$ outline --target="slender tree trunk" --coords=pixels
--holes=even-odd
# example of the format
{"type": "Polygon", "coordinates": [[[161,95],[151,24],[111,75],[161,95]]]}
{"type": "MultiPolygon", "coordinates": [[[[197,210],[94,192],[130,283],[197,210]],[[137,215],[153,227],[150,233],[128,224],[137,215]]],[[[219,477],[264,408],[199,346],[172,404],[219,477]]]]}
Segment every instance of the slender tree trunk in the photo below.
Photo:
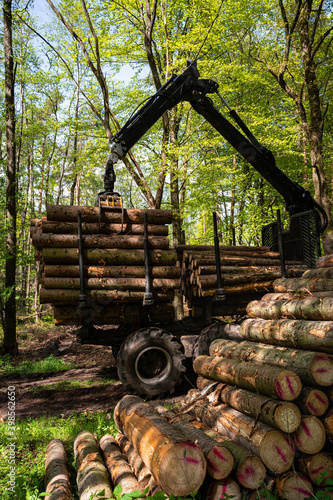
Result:
{"type": "Polygon", "coordinates": [[[16,354],[18,350],[16,338],[16,299],[15,295],[16,291],[16,214],[16,196],[17,192],[16,177],[16,159],[15,136],[15,108],[14,85],[15,79],[13,57],[12,34],[12,4],[11,0],[4,0],[3,6],[4,18],[4,37],[5,79],[6,133],[7,154],[6,189],[6,223],[7,227],[6,248],[7,253],[6,264],[5,286],[8,296],[5,306],[4,348],[7,353],[16,354]]]}

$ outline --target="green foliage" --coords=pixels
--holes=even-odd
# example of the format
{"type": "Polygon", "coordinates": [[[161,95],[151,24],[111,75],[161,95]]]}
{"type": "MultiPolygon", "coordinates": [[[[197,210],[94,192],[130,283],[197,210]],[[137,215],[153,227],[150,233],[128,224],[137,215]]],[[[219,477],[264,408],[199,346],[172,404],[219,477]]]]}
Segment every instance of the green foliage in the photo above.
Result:
{"type": "Polygon", "coordinates": [[[13,365],[10,359],[9,355],[6,354],[0,358],[0,370],[3,371],[1,376],[22,374],[41,373],[61,371],[64,371],[76,368],[75,364],[71,362],[67,362],[62,358],[56,358],[52,355],[44,359],[36,361],[24,360],[18,366],[13,365]]]}

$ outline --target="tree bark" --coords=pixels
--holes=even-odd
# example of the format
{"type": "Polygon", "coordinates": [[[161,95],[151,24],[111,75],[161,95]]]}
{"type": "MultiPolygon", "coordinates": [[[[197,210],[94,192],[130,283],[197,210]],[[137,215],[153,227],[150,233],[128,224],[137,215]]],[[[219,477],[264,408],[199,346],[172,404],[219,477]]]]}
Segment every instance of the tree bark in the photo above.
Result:
{"type": "Polygon", "coordinates": [[[93,435],[87,431],[83,431],[74,439],[74,455],[76,463],[77,473],[77,483],[80,500],[90,500],[91,496],[99,493],[104,489],[104,495],[97,497],[102,499],[100,500],[107,499],[112,496],[112,491],[109,480],[107,471],[104,465],[99,449],[98,445],[93,435]]]}
{"type": "Polygon", "coordinates": [[[142,459],[135,449],[131,443],[122,433],[118,433],[116,437],[117,442],[122,452],[125,456],[128,462],[132,468],[140,485],[140,488],[145,488],[148,484],[152,477],[151,471],[149,469],[144,463],[142,459]]]}
{"type": "MultiPolygon", "coordinates": [[[[86,249],[83,251],[85,264],[102,265],[139,265],[144,266],[144,250],[138,249],[86,249]]],[[[74,248],[43,248],[42,253],[42,259],[45,264],[78,264],[79,260],[78,253],[78,249],[74,248]]],[[[155,266],[172,265],[176,265],[177,253],[173,250],[149,250],[150,265],[155,266]]],[[[39,256],[37,252],[37,261],[39,256]]]]}
{"type": "Polygon", "coordinates": [[[309,296],[297,299],[296,297],[290,300],[286,300],[280,301],[276,300],[270,301],[266,300],[262,301],[253,301],[248,304],[247,309],[248,315],[253,318],[272,319],[278,319],[282,318],[316,320],[333,320],[333,297],[325,297],[321,298],[317,297],[309,296]]]}
{"type": "MultiPolygon", "coordinates": [[[[86,290],[145,290],[145,278],[89,278],[85,280],[86,290]]],[[[80,278],[75,278],[51,277],[42,279],[42,286],[47,289],[80,289],[80,278]]],[[[164,289],[162,290],[170,289],[174,290],[180,288],[180,279],[156,278],[151,280],[151,289],[164,289]]]]}
{"type": "Polygon", "coordinates": [[[120,485],[122,489],[122,495],[136,491],[140,489],[138,481],[133,472],[131,467],[124,457],[114,437],[110,435],[104,435],[101,439],[99,444],[105,464],[110,475],[113,485],[116,486],[120,485]]]}
{"type": "Polygon", "coordinates": [[[316,268],[329,268],[333,267],[333,254],[329,254],[319,258],[316,263],[316,268]]]}
{"type": "MultiPolygon", "coordinates": [[[[116,291],[112,290],[87,290],[87,296],[97,302],[97,307],[109,305],[114,302],[137,302],[142,301],[144,295],[144,291],[132,291],[126,290],[124,291],[120,290],[116,291]]],[[[56,305],[78,305],[80,290],[66,290],[48,289],[40,288],[40,304],[46,304],[50,303],[56,305]]],[[[153,297],[156,302],[165,301],[169,302],[173,300],[173,291],[167,292],[153,291],[153,297]]]]}
{"type": "Polygon", "coordinates": [[[294,372],[273,366],[259,366],[251,363],[243,362],[215,357],[203,356],[198,356],[193,363],[194,370],[197,374],[214,380],[218,380],[231,385],[236,385],[243,389],[254,390],[260,393],[288,401],[292,401],[300,394],[301,388],[301,383],[298,376],[294,372]]]}
{"type": "Polygon", "coordinates": [[[46,451],[44,484],[45,482],[45,491],[49,500],[70,500],[74,499],[71,489],[68,469],[67,466],[67,455],[62,441],[58,439],[53,439],[47,446],[46,451]]]}
{"type": "Polygon", "coordinates": [[[312,416],[303,416],[299,427],[293,435],[295,443],[300,451],[307,454],[315,454],[321,451],[325,443],[326,439],[326,435],[325,428],[322,422],[316,417],[311,415],[312,416]]]}
{"type": "MultiPolygon", "coordinates": [[[[236,285],[227,285],[223,287],[224,291],[226,295],[240,294],[244,294],[263,291],[268,291],[273,289],[273,280],[269,281],[265,281],[256,283],[248,283],[236,285]]],[[[212,289],[198,289],[198,297],[210,297],[214,295],[216,291],[216,287],[212,289]]]]}
{"type": "Polygon", "coordinates": [[[313,278],[314,279],[294,278],[282,278],[275,281],[274,286],[274,292],[286,292],[304,290],[308,292],[312,292],[333,291],[333,279],[313,278]]]}
{"type": "Polygon", "coordinates": [[[248,361],[263,366],[267,365],[276,366],[293,371],[298,375],[303,383],[313,385],[329,386],[333,384],[333,356],[302,350],[272,346],[264,344],[249,342],[244,342],[238,343],[223,339],[217,339],[211,343],[209,352],[211,356],[219,356],[224,358],[235,359],[239,361],[248,361]]]}
{"type": "Polygon", "coordinates": [[[15,77],[13,54],[12,31],[12,0],[4,0],[3,6],[4,24],[3,38],[4,46],[5,78],[5,101],[6,123],[6,147],[7,155],[6,178],[6,249],[5,282],[6,298],[4,308],[5,315],[4,324],[4,338],[3,343],[5,352],[11,354],[17,354],[18,348],[16,337],[16,261],[17,257],[16,238],[16,226],[17,210],[16,206],[17,194],[16,165],[15,126],[15,97],[14,93],[15,77]]]}
{"type": "MultiPolygon", "coordinates": [[[[89,278],[145,278],[145,270],[143,266],[85,266],[84,270],[85,272],[85,276],[89,278]]],[[[61,277],[74,278],[79,277],[79,266],[73,265],[45,265],[43,274],[46,278],[53,277],[61,277]]],[[[174,266],[155,266],[150,268],[150,274],[151,278],[173,278],[171,279],[179,278],[181,273],[180,267],[174,266]]]]}
{"type": "MultiPolygon", "coordinates": [[[[106,234],[119,234],[142,235],[144,234],[144,224],[124,223],[125,224],[117,223],[110,223],[104,222],[100,223],[96,222],[82,222],[82,234],[97,234],[101,233],[106,234]]],[[[78,226],[77,222],[53,221],[41,220],[40,224],[43,233],[64,234],[73,234],[77,235],[78,231],[78,226]]],[[[149,235],[158,236],[168,236],[168,226],[164,225],[155,225],[149,224],[147,227],[149,235]]]]}
{"type": "Polygon", "coordinates": [[[144,214],[147,214],[148,223],[153,224],[163,225],[172,223],[172,210],[151,210],[129,209],[125,209],[123,215],[121,211],[117,212],[110,212],[104,211],[101,215],[98,207],[86,206],[71,206],[47,205],[47,219],[50,221],[54,221],[77,222],[77,218],[79,211],[81,214],[82,222],[105,222],[121,224],[122,222],[126,223],[138,223],[143,224],[144,220],[144,214]]]}
{"type": "Polygon", "coordinates": [[[200,489],[206,474],[206,461],[201,451],[193,442],[189,442],[182,434],[177,431],[137,396],[125,396],[117,405],[114,412],[115,421],[117,426],[131,442],[147,466],[152,472],[162,490],[169,494],[185,496],[200,489]]]}
{"type": "Polygon", "coordinates": [[[333,354],[333,322],[327,321],[283,320],[273,320],[247,319],[240,325],[240,332],[244,340],[249,340],[277,345],[279,346],[292,347],[314,351],[325,352],[333,354]]]}

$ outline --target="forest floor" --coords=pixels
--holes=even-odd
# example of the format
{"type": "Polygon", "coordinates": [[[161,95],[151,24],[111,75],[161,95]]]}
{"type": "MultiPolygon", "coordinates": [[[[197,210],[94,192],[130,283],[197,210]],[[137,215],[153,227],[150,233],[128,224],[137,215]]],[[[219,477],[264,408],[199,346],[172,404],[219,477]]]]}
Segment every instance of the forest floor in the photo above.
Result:
{"type": "MultiPolygon", "coordinates": [[[[119,400],[128,392],[118,379],[115,360],[113,356],[111,347],[103,346],[83,345],[78,342],[74,328],[55,327],[51,324],[44,324],[38,325],[28,325],[24,328],[20,327],[19,340],[19,355],[10,359],[12,366],[18,366],[25,362],[42,360],[51,356],[62,361],[65,365],[76,366],[64,371],[6,375],[4,370],[0,371],[0,421],[7,418],[8,406],[7,389],[10,385],[15,387],[16,397],[16,419],[28,417],[37,418],[42,415],[66,417],[74,413],[95,412],[99,410],[107,411],[113,409],[119,400]]],[[[176,402],[179,397],[191,387],[185,382],[172,397],[162,401],[176,402]]]]}

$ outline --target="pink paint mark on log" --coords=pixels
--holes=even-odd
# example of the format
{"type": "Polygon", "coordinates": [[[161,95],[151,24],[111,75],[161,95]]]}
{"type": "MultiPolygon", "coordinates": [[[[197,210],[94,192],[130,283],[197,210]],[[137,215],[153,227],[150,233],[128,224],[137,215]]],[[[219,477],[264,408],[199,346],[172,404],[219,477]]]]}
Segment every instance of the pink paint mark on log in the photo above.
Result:
{"type": "Polygon", "coordinates": [[[302,442],[298,436],[296,434],[295,439],[296,443],[298,446],[299,447],[303,446],[302,445],[302,442]]]}
{"type": "Polygon", "coordinates": [[[281,449],[281,448],[275,445],[274,445],[276,449],[278,454],[285,463],[287,462],[287,460],[285,455],[281,449]]]}
{"type": "Polygon", "coordinates": [[[216,456],[221,460],[225,461],[226,459],[222,454],[217,448],[214,448],[213,451],[216,456]]]}
{"type": "Polygon", "coordinates": [[[306,498],[312,496],[310,491],[300,487],[293,487],[293,490],[297,491],[297,492],[302,494],[303,496],[304,494],[304,498],[306,498]]]}
{"type": "Polygon", "coordinates": [[[303,421],[301,425],[305,433],[308,437],[312,437],[311,433],[306,423],[304,422],[303,421]]]}
{"type": "Polygon", "coordinates": [[[195,443],[185,442],[184,445],[191,448],[197,448],[197,445],[195,443]]]}
{"type": "Polygon", "coordinates": [[[179,459],[188,462],[186,463],[191,463],[200,464],[200,461],[198,459],[191,457],[186,457],[179,459]]]}
{"type": "Polygon", "coordinates": [[[321,361],[325,361],[331,359],[326,355],[322,354],[318,354],[316,357],[316,360],[321,361]]]}
{"type": "Polygon", "coordinates": [[[284,440],[288,445],[292,452],[296,451],[295,450],[294,446],[292,442],[288,437],[284,436],[284,438],[283,436],[284,440]]]}
{"type": "Polygon", "coordinates": [[[321,403],[325,405],[327,404],[327,402],[321,395],[316,392],[314,394],[316,399],[321,403]]]}
{"type": "Polygon", "coordinates": [[[208,459],[207,462],[208,467],[214,472],[217,472],[215,473],[219,472],[219,468],[212,462],[208,459]]]}
{"type": "Polygon", "coordinates": [[[276,390],[279,397],[282,399],[284,398],[284,393],[282,389],[281,385],[279,381],[277,381],[275,385],[276,390]]]}
{"type": "Polygon", "coordinates": [[[255,473],[254,469],[252,469],[254,468],[249,466],[245,468],[245,473],[248,475],[254,475],[255,473]]]}
{"type": "Polygon", "coordinates": [[[322,373],[327,373],[328,371],[328,370],[324,368],[319,368],[321,369],[318,369],[314,372],[319,373],[321,374],[322,373]]]}
{"type": "Polygon", "coordinates": [[[317,409],[311,404],[311,403],[310,401],[307,405],[308,409],[310,410],[311,414],[316,415],[319,413],[317,409]]]}
{"type": "Polygon", "coordinates": [[[220,498],[224,498],[224,494],[227,493],[227,483],[226,483],[222,485],[221,496],[220,498]]]}
{"type": "Polygon", "coordinates": [[[286,377],[287,384],[291,394],[294,396],[295,394],[293,386],[289,376],[286,377]]]}
{"type": "Polygon", "coordinates": [[[245,480],[245,476],[244,478],[243,474],[239,473],[236,474],[238,481],[239,479],[239,482],[243,483],[245,480]]]}
{"type": "Polygon", "coordinates": [[[324,466],[320,466],[322,467],[318,467],[317,469],[313,469],[312,468],[311,473],[315,475],[319,473],[320,471],[324,469],[324,466]]]}

